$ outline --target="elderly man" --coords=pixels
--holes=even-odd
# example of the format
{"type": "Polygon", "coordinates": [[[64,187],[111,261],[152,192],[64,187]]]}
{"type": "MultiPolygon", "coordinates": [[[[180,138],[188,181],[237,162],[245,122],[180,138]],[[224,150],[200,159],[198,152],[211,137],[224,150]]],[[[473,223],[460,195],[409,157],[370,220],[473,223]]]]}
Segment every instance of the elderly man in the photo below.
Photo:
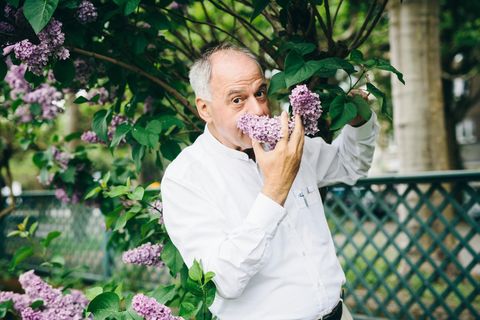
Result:
{"type": "Polygon", "coordinates": [[[227,44],[211,49],[195,62],[190,71],[190,81],[196,96],[196,106],[199,114],[206,123],[204,133],[169,165],[162,180],[161,189],[164,207],[164,223],[169,234],[188,267],[192,265],[194,259],[201,260],[204,270],[215,272],[216,297],[209,310],[221,320],[236,320],[352,319],[347,309],[342,305],[341,292],[345,276],[336,255],[318,188],[337,182],[352,184],[367,173],[373,156],[375,137],[378,131],[375,112],[367,122],[358,117],[346,126],[331,146],[322,139],[304,137],[300,116],[295,118],[295,130],[289,136],[287,126],[287,113],[281,113],[283,137],[272,151],[265,151],[259,142],[253,141],[236,127],[236,122],[243,114],[268,115],[267,85],[258,61],[248,50],[227,44]]]}

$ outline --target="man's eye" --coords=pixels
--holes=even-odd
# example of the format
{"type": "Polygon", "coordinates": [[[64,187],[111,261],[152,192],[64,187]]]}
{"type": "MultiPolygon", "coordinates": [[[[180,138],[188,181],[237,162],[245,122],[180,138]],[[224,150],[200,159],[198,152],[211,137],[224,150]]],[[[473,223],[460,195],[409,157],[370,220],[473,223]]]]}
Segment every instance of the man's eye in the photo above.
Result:
{"type": "Polygon", "coordinates": [[[241,102],[241,98],[237,97],[238,98],[235,98],[231,101],[236,104],[237,104],[241,102]]]}
{"type": "Polygon", "coordinates": [[[256,94],[257,97],[262,97],[266,94],[265,89],[261,89],[263,90],[259,90],[256,94]]]}

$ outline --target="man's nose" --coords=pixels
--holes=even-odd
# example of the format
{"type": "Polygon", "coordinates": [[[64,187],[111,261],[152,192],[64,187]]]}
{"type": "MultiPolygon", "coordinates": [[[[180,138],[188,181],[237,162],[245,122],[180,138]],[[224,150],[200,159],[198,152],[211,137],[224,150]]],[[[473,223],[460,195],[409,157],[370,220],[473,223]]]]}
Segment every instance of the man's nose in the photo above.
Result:
{"type": "Polygon", "coordinates": [[[248,113],[254,114],[259,116],[268,115],[268,105],[266,102],[262,102],[257,99],[254,97],[250,97],[248,103],[248,113]]]}

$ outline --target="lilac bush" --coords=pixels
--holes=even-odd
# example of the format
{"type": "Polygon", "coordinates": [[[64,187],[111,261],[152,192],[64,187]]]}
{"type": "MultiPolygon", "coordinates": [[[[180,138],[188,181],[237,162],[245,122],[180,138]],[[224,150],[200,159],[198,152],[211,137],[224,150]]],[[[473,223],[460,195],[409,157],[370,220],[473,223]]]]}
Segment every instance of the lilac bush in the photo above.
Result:
{"type": "Polygon", "coordinates": [[[0,302],[12,300],[15,311],[20,314],[22,319],[28,319],[49,320],[53,319],[64,320],[77,320],[84,319],[83,312],[89,302],[83,293],[77,290],[71,290],[70,293],[64,295],[60,289],[54,288],[39,277],[35,275],[33,269],[20,275],[19,281],[24,291],[24,294],[9,292],[0,292],[0,302]],[[31,304],[38,300],[43,300],[43,306],[38,309],[32,309],[31,304]]]}
{"type": "Polygon", "coordinates": [[[97,11],[93,3],[87,0],[83,0],[80,4],[78,8],[77,7],[76,17],[79,22],[83,24],[94,22],[97,19],[98,15],[97,11]]]}

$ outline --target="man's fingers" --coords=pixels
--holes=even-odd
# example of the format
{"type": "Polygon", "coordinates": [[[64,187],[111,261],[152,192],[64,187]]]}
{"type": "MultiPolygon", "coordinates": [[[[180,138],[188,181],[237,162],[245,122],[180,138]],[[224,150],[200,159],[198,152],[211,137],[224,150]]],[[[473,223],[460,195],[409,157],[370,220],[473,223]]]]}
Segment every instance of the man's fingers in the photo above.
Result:
{"type": "Polygon", "coordinates": [[[287,142],[289,137],[288,122],[288,115],[286,111],[282,111],[281,116],[281,128],[280,133],[281,131],[281,137],[279,142],[282,141],[283,141],[287,142]]]}
{"type": "Polygon", "coordinates": [[[295,145],[298,145],[301,139],[303,138],[304,134],[304,128],[302,120],[300,115],[299,114],[295,114],[295,125],[294,129],[290,138],[291,143],[295,145]]]}
{"type": "Polygon", "coordinates": [[[257,159],[265,152],[261,144],[258,140],[252,139],[252,145],[255,155],[255,156],[257,159]]]}

